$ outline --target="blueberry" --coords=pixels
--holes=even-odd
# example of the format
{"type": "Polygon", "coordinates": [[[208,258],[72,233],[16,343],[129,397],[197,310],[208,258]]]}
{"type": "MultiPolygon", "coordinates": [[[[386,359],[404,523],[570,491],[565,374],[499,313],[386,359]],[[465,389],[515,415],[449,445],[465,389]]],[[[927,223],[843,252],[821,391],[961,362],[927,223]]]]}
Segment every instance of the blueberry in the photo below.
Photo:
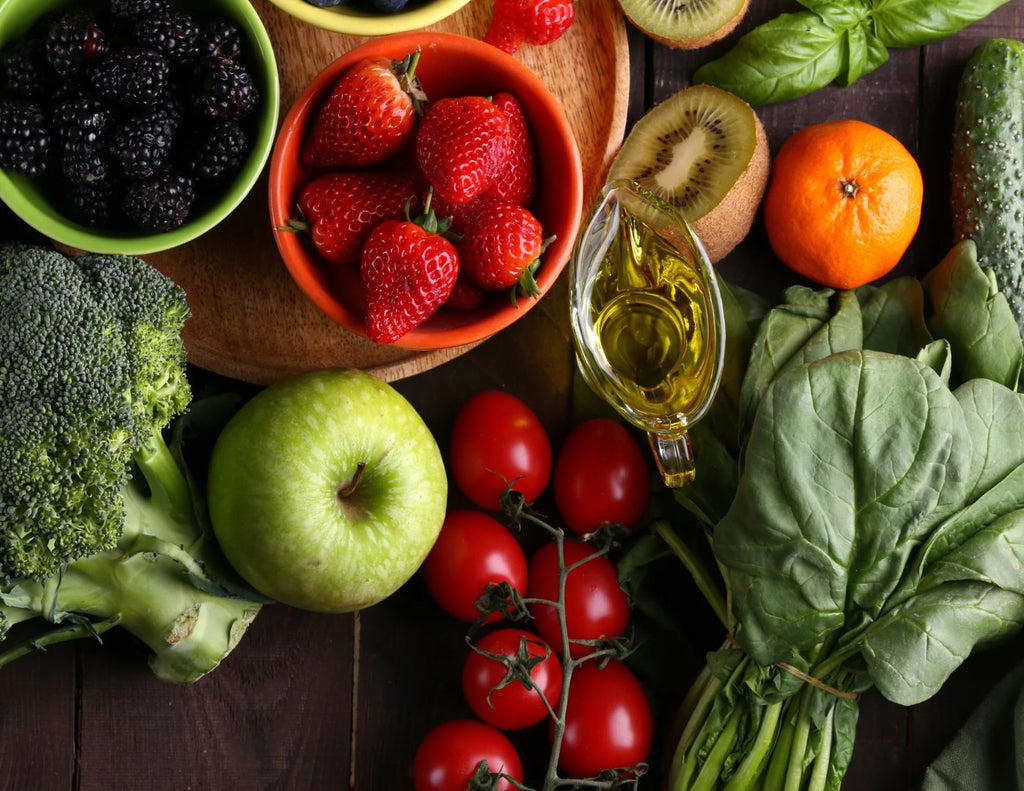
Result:
{"type": "Polygon", "coordinates": [[[337,6],[343,4],[346,0],[305,0],[309,4],[319,8],[325,8],[337,6]]]}

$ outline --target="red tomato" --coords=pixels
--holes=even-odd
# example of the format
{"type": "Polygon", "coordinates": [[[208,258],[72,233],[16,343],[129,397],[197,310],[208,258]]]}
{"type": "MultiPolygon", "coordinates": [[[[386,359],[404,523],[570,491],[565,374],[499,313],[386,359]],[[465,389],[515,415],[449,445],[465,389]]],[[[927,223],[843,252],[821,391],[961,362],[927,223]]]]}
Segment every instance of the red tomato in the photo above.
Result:
{"type": "Polygon", "coordinates": [[[456,485],[472,502],[482,508],[499,510],[501,495],[507,484],[515,480],[514,488],[522,494],[527,502],[534,502],[546,488],[551,474],[552,452],[549,438],[537,415],[524,403],[514,396],[500,391],[490,390],[478,393],[467,401],[456,416],[451,437],[449,456],[450,470],[456,485]]]}
{"type": "Polygon", "coordinates": [[[631,528],[637,525],[646,508],[649,492],[647,457],[629,430],[623,425],[610,419],[596,418],[584,422],[573,428],[559,452],[554,468],[553,489],[556,506],[568,528],[579,535],[594,531],[604,522],[622,524],[631,528]]]}
{"type": "Polygon", "coordinates": [[[640,683],[627,666],[618,660],[612,659],[605,666],[588,660],[576,668],[571,677],[559,763],[564,772],[575,778],[591,777],[605,770],[633,766],[647,760],[653,740],[653,718],[649,702],[640,683]]]}
{"type": "Polygon", "coordinates": [[[544,697],[553,708],[557,707],[562,684],[562,667],[558,655],[538,636],[519,628],[503,628],[487,634],[476,642],[476,650],[471,648],[463,667],[462,680],[463,693],[471,709],[483,721],[503,730],[519,730],[536,724],[548,716],[548,709],[544,702],[544,697]],[[529,677],[535,687],[531,688],[518,679],[502,685],[510,670],[504,661],[484,654],[480,650],[498,656],[520,657],[526,662],[541,658],[529,671],[529,677]]]}
{"type": "MultiPolygon", "coordinates": [[[[505,735],[495,728],[482,722],[467,719],[447,721],[430,730],[418,746],[413,764],[414,791],[465,791],[481,761],[486,760],[489,772],[507,775],[521,784],[523,777],[521,760],[515,748],[505,735]]],[[[515,787],[503,778],[495,787],[501,791],[514,791],[515,787]]]]}
{"type": "MultiPolygon", "coordinates": [[[[447,514],[439,536],[422,566],[424,581],[432,597],[447,612],[463,621],[474,622],[480,614],[474,603],[484,594],[487,583],[507,582],[522,594],[526,592],[528,577],[527,560],[520,544],[511,531],[491,515],[469,509],[452,509],[447,514]]],[[[502,617],[496,612],[485,620],[492,621],[502,617]]]]}
{"type": "MultiPolygon", "coordinates": [[[[625,631],[630,615],[630,604],[619,584],[615,566],[604,556],[596,556],[567,572],[565,584],[565,608],[566,630],[570,640],[593,640],[604,637],[618,637],[625,631]]],[[[528,598],[557,602],[559,589],[559,570],[557,542],[550,541],[543,544],[534,552],[529,565],[528,598]]],[[[538,633],[560,653],[562,646],[557,610],[549,604],[531,603],[530,607],[538,633]]],[[[594,548],[582,542],[567,540],[563,542],[564,565],[569,567],[594,553],[594,548]]],[[[583,656],[592,650],[592,646],[570,643],[570,655],[576,657],[583,656]]]]}

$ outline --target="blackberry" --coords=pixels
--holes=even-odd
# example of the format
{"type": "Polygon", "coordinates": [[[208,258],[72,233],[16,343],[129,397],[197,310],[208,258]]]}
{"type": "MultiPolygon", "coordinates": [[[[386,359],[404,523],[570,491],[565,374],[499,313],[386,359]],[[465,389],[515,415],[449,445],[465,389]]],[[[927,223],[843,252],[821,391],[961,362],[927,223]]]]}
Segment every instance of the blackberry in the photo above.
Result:
{"type": "Polygon", "coordinates": [[[108,142],[112,111],[107,104],[87,94],[65,95],[53,106],[52,123],[56,138],[61,171],[67,180],[74,183],[94,181],[104,178],[108,171],[108,142]]]}
{"type": "Polygon", "coordinates": [[[201,179],[212,180],[235,171],[240,166],[249,150],[249,139],[241,125],[235,119],[212,123],[204,132],[194,137],[183,157],[184,161],[183,167],[189,173],[201,179]]]}
{"type": "Polygon", "coordinates": [[[109,7],[111,14],[118,20],[134,22],[147,16],[158,13],[170,11],[170,0],[110,0],[109,7]]]}
{"type": "Polygon", "coordinates": [[[47,59],[52,69],[62,78],[68,78],[83,70],[86,66],[101,61],[109,49],[105,34],[91,13],[82,11],[72,11],[60,17],[48,30],[45,46],[47,59]]]}
{"type": "Polygon", "coordinates": [[[0,166],[29,177],[35,177],[46,171],[51,144],[49,131],[45,116],[37,105],[16,101],[8,100],[0,103],[0,166]]]}
{"type": "Polygon", "coordinates": [[[69,184],[65,192],[66,204],[65,208],[70,218],[83,225],[100,228],[111,228],[117,225],[121,218],[120,205],[124,187],[111,173],[100,179],[69,184]]]}
{"type": "Polygon", "coordinates": [[[160,53],[147,47],[133,46],[112,53],[99,64],[92,73],[91,85],[102,98],[128,106],[152,106],[168,93],[171,76],[171,66],[160,53]]]}
{"type": "Polygon", "coordinates": [[[5,48],[0,56],[0,60],[6,84],[12,93],[21,98],[31,100],[40,100],[52,90],[53,75],[47,60],[44,40],[36,37],[27,37],[16,41],[5,48]]]}
{"type": "Polygon", "coordinates": [[[130,180],[139,180],[151,176],[163,167],[168,160],[172,149],[177,123],[168,113],[162,110],[157,110],[150,112],[144,112],[130,118],[119,125],[111,135],[110,152],[114,160],[119,163],[125,176],[130,180]]]}
{"type": "Polygon", "coordinates": [[[216,20],[206,24],[202,27],[198,44],[200,56],[210,57],[215,56],[235,60],[240,58],[242,51],[242,34],[240,28],[234,23],[228,20],[216,20]]]}
{"type": "Polygon", "coordinates": [[[128,220],[141,230],[163,232],[179,227],[186,221],[194,203],[195,193],[191,179],[177,171],[167,168],[147,178],[129,185],[124,200],[123,207],[124,213],[128,220]]]}
{"type": "Polygon", "coordinates": [[[134,30],[135,39],[142,45],[158,51],[172,64],[183,64],[194,60],[199,52],[200,25],[189,14],[178,11],[171,11],[147,16],[136,23],[134,30]]]}
{"type": "Polygon", "coordinates": [[[195,106],[203,117],[213,120],[240,119],[251,113],[260,101],[259,92],[252,75],[242,64],[234,60],[218,56],[203,59],[197,71],[193,96],[195,106]]]}

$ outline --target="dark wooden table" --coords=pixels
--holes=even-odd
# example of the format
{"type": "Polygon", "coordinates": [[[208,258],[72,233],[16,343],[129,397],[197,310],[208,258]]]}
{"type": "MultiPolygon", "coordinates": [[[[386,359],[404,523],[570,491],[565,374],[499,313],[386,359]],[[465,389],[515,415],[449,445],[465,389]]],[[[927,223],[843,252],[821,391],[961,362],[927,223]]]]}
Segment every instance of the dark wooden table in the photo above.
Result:
{"type": "MultiPolygon", "coordinates": [[[[267,607],[230,658],[210,676],[184,689],[154,680],[142,650],[127,637],[109,632],[103,645],[90,641],[61,645],[8,666],[0,674],[0,789],[7,791],[178,789],[355,789],[371,791],[411,788],[410,764],[417,742],[434,723],[468,713],[459,690],[458,672],[464,652],[463,627],[432,605],[418,576],[391,599],[357,615],[334,616],[307,613],[281,606],[267,607]]],[[[759,110],[774,151],[789,133],[810,122],[856,117],[887,129],[906,143],[919,159],[927,183],[922,230],[896,273],[922,273],[937,261],[951,244],[948,199],[949,146],[956,84],[966,58],[981,39],[997,36],[1024,37],[1024,2],[1012,0],[986,19],[950,39],[924,48],[893,51],[887,64],[849,88],[831,87],[804,99],[759,110]]],[[[430,424],[444,449],[456,410],[471,394],[492,387],[518,394],[538,412],[557,446],[567,430],[572,367],[565,278],[551,295],[519,324],[451,363],[397,383],[430,424]]],[[[852,791],[909,789],[989,687],[1023,653],[1024,639],[1014,643],[971,658],[934,699],[911,709],[899,708],[870,693],[864,697],[854,760],[844,787],[852,791]]],[[[647,108],[687,84],[695,66],[725,46],[693,53],[671,51],[630,30],[632,83],[630,124],[647,108]]],[[[759,222],[745,243],[720,265],[730,280],[773,294],[792,278],[771,255],[759,222]]],[[[794,1],[759,0],[741,29],[798,6],[794,1]]],[[[25,232],[9,214],[2,215],[4,237],[25,232]]],[[[541,735],[532,732],[518,738],[528,753],[539,748],[541,735]]]]}

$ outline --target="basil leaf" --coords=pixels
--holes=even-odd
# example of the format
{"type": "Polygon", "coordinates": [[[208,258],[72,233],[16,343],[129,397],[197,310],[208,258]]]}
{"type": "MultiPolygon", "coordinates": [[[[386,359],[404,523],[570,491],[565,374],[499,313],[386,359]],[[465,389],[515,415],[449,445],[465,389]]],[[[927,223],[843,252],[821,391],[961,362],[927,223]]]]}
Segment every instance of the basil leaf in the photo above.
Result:
{"type": "Polygon", "coordinates": [[[849,28],[845,32],[848,53],[846,70],[837,76],[837,82],[843,87],[847,87],[864,75],[878,68],[888,60],[889,54],[888,50],[878,37],[863,23],[849,28]]]}
{"type": "Polygon", "coordinates": [[[781,15],[745,33],[728,53],[699,67],[694,75],[694,82],[708,83],[733,93],[753,105],[765,105],[797,98],[828,85],[846,70],[847,48],[844,33],[827,23],[814,11],[800,11],[781,15]]]}
{"type": "Polygon", "coordinates": [[[912,47],[921,46],[952,35],[968,25],[985,17],[1009,0],[872,0],[872,17],[876,35],[887,47],[912,47]]]}

